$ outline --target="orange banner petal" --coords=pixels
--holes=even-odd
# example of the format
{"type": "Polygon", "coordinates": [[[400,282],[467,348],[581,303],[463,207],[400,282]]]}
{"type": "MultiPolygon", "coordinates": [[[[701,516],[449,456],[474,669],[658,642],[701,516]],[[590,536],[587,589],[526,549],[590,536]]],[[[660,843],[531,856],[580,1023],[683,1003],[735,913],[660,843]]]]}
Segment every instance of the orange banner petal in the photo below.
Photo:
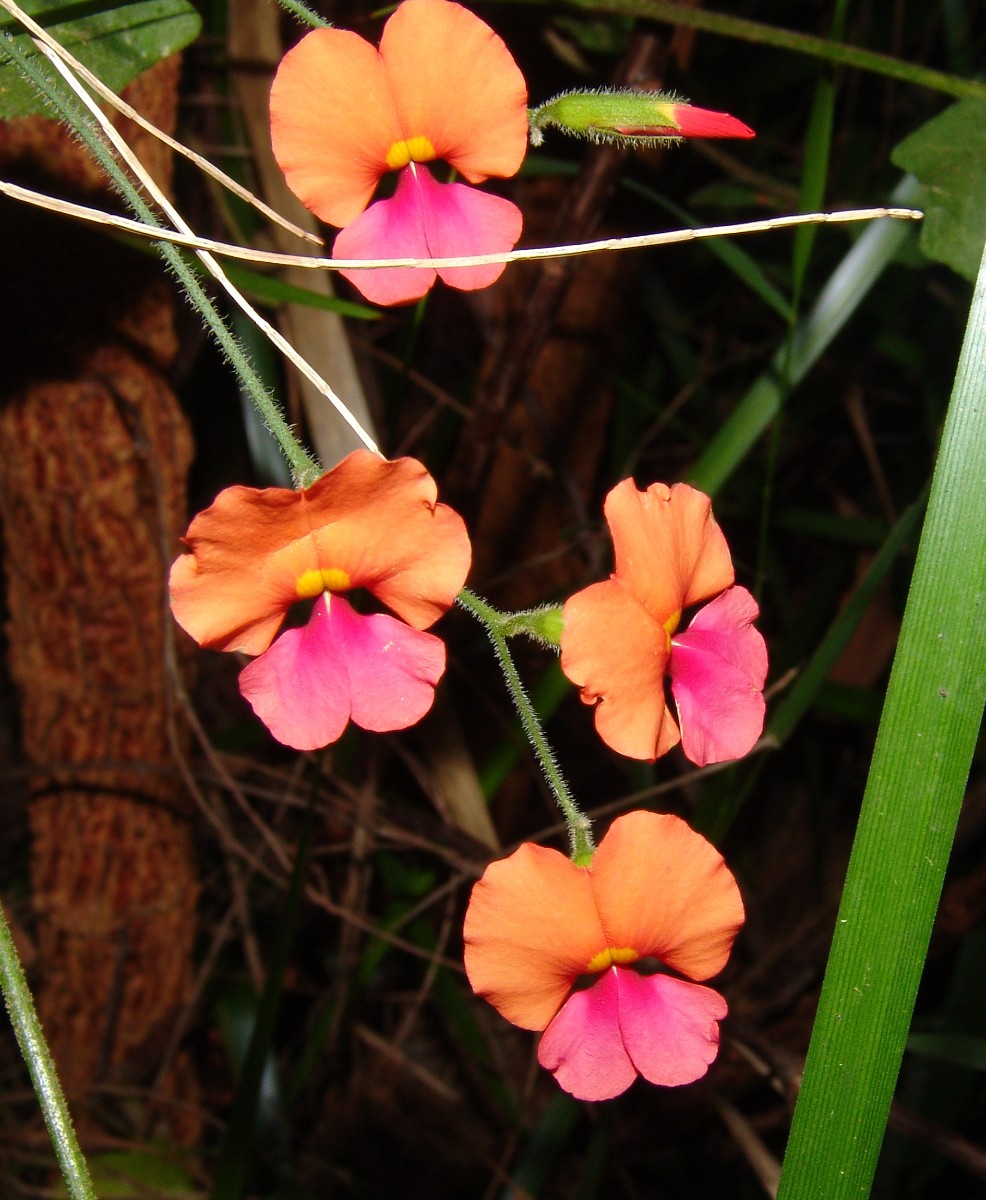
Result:
{"type": "Polygon", "coordinates": [[[719,972],[727,961],[733,941],[745,917],[742,901],[736,882],[718,851],[677,816],[640,811],[616,818],[598,848],[589,869],[592,891],[609,944],[633,946],[643,956],[651,955],[693,980],[704,980],[719,972]]]}
{"type": "Polygon", "coordinates": [[[606,946],[587,872],[556,851],[526,843],[506,859],[491,863],[473,890],[464,924],[465,967],[473,991],[487,999],[506,1019],[523,1028],[539,1031],[547,1026],[590,959],[606,946]]]}
{"type": "Polygon", "coordinates": [[[382,175],[388,170],[387,155],[391,146],[405,135],[395,104],[386,67],[377,49],[352,31],[321,29],[308,33],[283,59],[274,78],[270,98],[271,134],[274,155],[291,189],[312,212],[328,223],[342,228],[353,220],[365,209],[382,175]]]}
{"type": "Polygon", "coordinates": [[[437,502],[437,485],[424,466],[413,458],[385,461],[366,451],[355,451],[308,489],[308,515],[320,568],[341,568],[349,575],[352,587],[365,587],[414,628],[426,629],[446,611],[463,585],[471,562],[471,549],[464,522],[452,508],[437,502]]]}
{"type": "Polygon", "coordinates": [[[596,704],[595,723],[599,735],[613,749],[628,756],[649,761],[669,751],[680,739],[678,728],[666,704],[664,676],[668,658],[666,632],[617,578],[593,585],[576,594],[564,605],[561,641],[561,667],[568,678],[581,687],[581,699],[588,704],[596,704]]]}
{"type": "Polygon", "coordinates": [[[259,655],[269,646],[289,606],[300,598],[298,580],[310,571],[349,581],[336,588],[366,587],[410,625],[424,630],[448,609],[464,582],[472,554],[463,521],[453,510],[436,502],[437,486],[422,464],[408,457],[391,463],[365,451],[355,451],[307,490],[230,488],[192,522],[184,539],[193,552],[174,563],[170,582],[172,609],[178,622],[202,645],[259,655]]]}
{"type": "Polygon", "coordinates": [[[477,16],[450,0],[405,0],[386,23],[380,45],[406,138],[427,137],[439,158],[445,159],[473,184],[491,176],[511,176],[518,170],[526,152],[528,131],[526,82],[502,40],[477,16]]]}
{"type": "Polygon", "coordinates": [[[644,491],[639,491],[632,480],[624,480],[609,492],[603,509],[612,534],[615,554],[615,575],[662,625],[674,614],[729,587],[734,581],[734,573],[726,540],[711,514],[711,500],[685,483],[668,487],[657,482],[644,491]]]}

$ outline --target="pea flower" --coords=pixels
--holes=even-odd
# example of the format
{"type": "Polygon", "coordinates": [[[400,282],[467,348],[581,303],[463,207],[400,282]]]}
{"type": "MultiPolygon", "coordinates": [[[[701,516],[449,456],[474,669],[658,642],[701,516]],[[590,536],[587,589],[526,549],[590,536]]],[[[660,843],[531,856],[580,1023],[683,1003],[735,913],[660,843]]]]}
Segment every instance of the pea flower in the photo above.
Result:
{"type": "Polygon", "coordinates": [[[680,742],[687,757],[699,766],[743,757],[762,733],[765,709],[762,690],[768,667],[765,640],[751,625],[760,612],[752,594],[734,584],[734,571],[726,541],[711,513],[711,499],[690,486],[654,484],[642,492],[628,479],[610,491],[603,507],[614,545],[615,568],[609,579],[576,593],[564,606],[560,664],[567,677],[581,688],[582,701],[595,705],[595,725],[600,736],[614,750],[630,757],[652,761],[680,742]],[[713,597],[684,631],[678,631],[683,609],[713,597]],[[667,673],[681,728],[669,711],[665,696],[667,673]]]}
{"type": "MultiPolygon", "coordinates": [[[[350,30],[320,29],[308,33],[280,62],[270,96],[272,146],[290,189],[323,220],[342,229],[332,251],[340,259],[450,257],[512,250],[521,233],[522,215],[512,202],[459,183],[439,183],[425,164],[443,158],[470,183],[517,173],[527,145],[527,94],[524,79],[501,39],[479,18],[450,0],[404,0],[385,24],[379,50],[350,30]],[[367,206],[382,176],[399,171],[394,196],[367,206]]],[[[368,269],[342,273],[370,300],[383,304],[403,303],[423,297],[438,276],[456,288],[472,290],[489,286],[503,271],[502,263],[478,267],[368,269]]]]}
{"type": "Polygon", "coordinates": [[[463,519],[437,499],[436,483],[422,465],[409,457],[390,462],[358,449],[306,489],[230,487],[192,521],[184,539],[191,552],[176,559],[170,574],[171,609],[178,623],[202,646],[258,656],[241,671],[239,689],[278,741],[300,750],[315,750],[338,739],[351,719],[364,729],[380,732],[406,728],[423,717],[433,702],[434,688],[445,669],[445,648],[441,639],[424,631],[446,611],[463,585],[472,557],[463,519]],[[397,615],[360,613],[343,597],[354,588],[365,588],[397,615]],[[306,625],[287,629],[274,641],[288,610],[298,601],[316,600],[306,625]]]}
{"type": "Polygon", "coordinates": [[[727,1004],[717,992],[699,984],[723,969],[745,914],[736,883],[717,850],[676,816],[637,811],[615,819],[587,867],[580,867],[554,850],[525,842],[509,858],[491,863],[473,890],[465,920],[465,967],[471,986],[515,1026],[544,1031],[537,1054],[541,1065],[553,1072],[560,1086],[580,1100],[604,1100],[622,1094],[639,1074],[654,1085],[677,1086],[701,1078],[719,1050],[718,1022],[726,1016],[727,1004]],[[651,959],[681,975],[637,971],[651,959]],[[571,990],[583,976],[595,977],[590,988],[571,990]]]}

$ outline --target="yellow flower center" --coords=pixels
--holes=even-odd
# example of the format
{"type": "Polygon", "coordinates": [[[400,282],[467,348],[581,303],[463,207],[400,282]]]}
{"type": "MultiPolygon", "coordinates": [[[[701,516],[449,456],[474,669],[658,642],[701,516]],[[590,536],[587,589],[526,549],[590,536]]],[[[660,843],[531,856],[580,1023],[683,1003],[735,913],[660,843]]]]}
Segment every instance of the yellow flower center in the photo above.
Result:
{"type": "Polygon", "coordinates": [[[387,166],[391,169],[398,169],[402,168],[412,161],[419,162],[427,162],[436,158],[436,152],[430,140],[422,134],[408,139],[404,139],[394,142],[389,149],[386,156],[387,166]]]}
{"type": "Polygon", "coordinates": [[[667,648],[667,653],[670,654],[671,650],[671,639],[677,628],[681,617],[681,610],[675,612],[665,621],[663,626],[666,632],[667,648]]]}
{"type": "Polygon", "coordinates": [[[628,947],[619,947],[617,948],[607,948],[594,955],[589,961],[586,967],[586,973],[598,973],[613,965],[619,965],[632,963],[641,957],[635,949],[628,947]]]}
{"type": "Polygon", "coordinates": [[[349,590],[352,586],[350,578],[346,572],[339,568],[323,568],[306,571],[296,579],[296,589],[299,599],[311,598],[320,595],[323,591],[338,592],[349,590]]]}

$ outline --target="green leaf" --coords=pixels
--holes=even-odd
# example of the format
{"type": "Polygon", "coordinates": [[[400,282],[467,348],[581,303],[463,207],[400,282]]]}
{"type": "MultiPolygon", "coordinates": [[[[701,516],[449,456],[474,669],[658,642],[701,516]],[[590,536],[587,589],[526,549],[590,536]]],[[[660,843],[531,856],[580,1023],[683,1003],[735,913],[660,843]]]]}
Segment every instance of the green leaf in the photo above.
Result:
{"type": "Polygon", "coordinates": [[[975,280],[981,249],[986,239],[986,206],[982,203],[986,189],[986,100],[968,99],[953,105],[911,134],[894,148],[891,156],[894,163],[917,176],[926,186],[925,213],[920,242],[922,250],[931,259],[945,263],[970,281],[975,280]]]}
{"type": "Polygon", "coordinates": [[[982,716],[986,689],[986,543],[981,535],[986,518],[986,258],[984,254],[956,376],[889,687],[866,788],[778,1192],[778,1200],[845,1200],[869,1195],[982,716]]]}
{"type": "MultiPolygon", "coordinates": [[[[154,63],[189,44],[199,33],[201,21],[194,8],[185,0],[137,0],[133,3],[113,5],[106,0],[21,0],[21,7],[113,90],[117,91],[154,63]]],[[[34,89],[3,54],[0,58],[0,118],[47,112],[34,89]]],[[[14,18],[5,14],[0,20],[0,32],[12,36],[23,53],[34,55],[38,54],[28,35],[14,18]]]]}

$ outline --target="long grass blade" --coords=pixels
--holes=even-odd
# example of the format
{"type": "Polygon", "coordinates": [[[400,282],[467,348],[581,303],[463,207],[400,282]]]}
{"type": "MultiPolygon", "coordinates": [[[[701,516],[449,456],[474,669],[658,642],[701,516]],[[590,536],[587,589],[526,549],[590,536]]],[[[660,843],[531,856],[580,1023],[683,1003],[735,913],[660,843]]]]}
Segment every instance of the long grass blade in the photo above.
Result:
{"type": "Polygon", "coordinates": [[[867,1196],[884,1133],[984,705],[986,686],[986,490],[986,255],[981,266],[936,467],[927,514],[850,863],[778,1194],[780,1200],[867,1196]]]}

